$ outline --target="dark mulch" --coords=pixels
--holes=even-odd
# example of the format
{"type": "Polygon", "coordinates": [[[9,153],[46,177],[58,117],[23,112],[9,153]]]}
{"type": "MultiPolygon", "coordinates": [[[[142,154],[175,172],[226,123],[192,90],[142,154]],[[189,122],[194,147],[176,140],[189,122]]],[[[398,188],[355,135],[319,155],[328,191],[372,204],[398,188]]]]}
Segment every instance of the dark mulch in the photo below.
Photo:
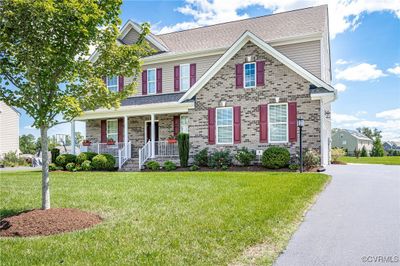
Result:
{"type": "MultiPolygon", "coordinates": [[[[255,165],[251,166],[246,166],[248,167],[240,166],[230,166],[227,170],[223,170],[218,168],[200,167],[200,169],[195,171],[203,172],[247,172],[245,171],[254,172],[297,172],[294,170],[290,170],[289,168],[273,169],[269,169],[264,167],[260,165],[255,165]]],[[[172,171],[183,172],[190,171],[190,168],[177,167],[177,169],[172,171]]],[[[310,169],[305,169],[305,171],[310,172],[317,172],[318,168],[314,168],[310,169]]],[[[152,170],[148,169],[144,169],[141,171],[146,172],[155,172],[152,170]]],[[[156,172],[168,172],[164,169],[161,169],[156,172]]]]}
{"type": "Polygon", "coordinates": [[[338,161],[332,161],[332,164],[347,165],[347,163],[346,162],[338,161]]]}
{"type": "Polygon", "coordinates": [[[57,208],[51,208],[53,209],[44,210],[36,209],[20,213],[16,215],[4,218],[0,220],[0,236],[5,237],[11,237],[44,236],[79,230],[91,227],[98,224],[102,221],[101,217],[95,214],[90,213],[78,210],[79,209],[57,208]]]}

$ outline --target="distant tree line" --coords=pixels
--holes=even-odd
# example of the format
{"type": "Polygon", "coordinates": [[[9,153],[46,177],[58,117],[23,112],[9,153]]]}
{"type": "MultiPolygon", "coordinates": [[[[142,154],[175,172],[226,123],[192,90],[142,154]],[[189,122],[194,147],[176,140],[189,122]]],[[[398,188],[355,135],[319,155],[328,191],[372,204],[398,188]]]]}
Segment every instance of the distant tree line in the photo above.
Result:
{"type": "MultiPolygon", "coordinates": [[[[34,135],[30,134],[26,134],[19,137],[19,148],[22,154],[35,154],[41,151],[41,138],[39,137],[36,139],[34,135]]],[[[54,148],[61,145],[70,146],[71,144],[71,139],[70,135],[66,135],[65,139],[65,143],[59,143],[56,138],[56,136],[53,136],[49,137],[48,141],[48,150],[50,151],[54,148]]],[[[80,132],[76,132],[75,137],[75,142],[77,145],[83,140],[83,136],[80,132]]]]}

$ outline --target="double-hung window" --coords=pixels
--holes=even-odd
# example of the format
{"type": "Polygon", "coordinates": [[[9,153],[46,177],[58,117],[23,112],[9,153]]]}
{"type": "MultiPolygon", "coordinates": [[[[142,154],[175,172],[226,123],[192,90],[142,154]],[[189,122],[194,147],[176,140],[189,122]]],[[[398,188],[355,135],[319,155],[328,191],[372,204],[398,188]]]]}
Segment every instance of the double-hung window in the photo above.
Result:
{"type": "Polygon", "coordinates": [[[111,77],[107,77],[106,80],[107,87],[110,91],[114,92],[118,92],[118,78],[117,76],[113,76],[111,77]]]}
{"type": "Polygon", "coordinates": [[[188,64],[181,64],[180,67],[180,90],[183,91],[187,91],[190,87],[190,65],[188,64]]]}
{"type": "Polygon", "coordinates": [[[113,119],[111,120],[107,120],[107,140],[112,139],[115,141],[119,140],[118,139],[118,121],[117,119],[113,119]]]}
{"type": "Polygon", "coordinates": [[[233,108],[231,107],[226,107],[222,108],[216,108],[216,126],[217,144],[232,144],[233,142],[233,108]]]}
{"type": "Polygon", "coordinates": [[[155,94],[156,92],[156,85],[157,87],[156,80],[156,69],[154,68],[152,69],[148,69],[147,72],[147,82],[148,94],[155,94]]]}
{"type": "Polygon", "coordinates": [[[254,62],[252,63],[245,63],[244,66],[244,88],[251,88],[256,87],[256,63],[254,62]]]}
{"type": "Polygon", "coordinates": [[[268,119],[269,123],[268,127],[269,131],[269,143],[281,143],[288,142],[288,107],[287,103],[282,103],[280,104],[268,104],[268,119]]]}
{"type": "Polygon", "coordinates": [[[180,118],[180,132],[185,133],[189,133],[188,128],[188,116],[186,115],[181,115],[180,118]]]}

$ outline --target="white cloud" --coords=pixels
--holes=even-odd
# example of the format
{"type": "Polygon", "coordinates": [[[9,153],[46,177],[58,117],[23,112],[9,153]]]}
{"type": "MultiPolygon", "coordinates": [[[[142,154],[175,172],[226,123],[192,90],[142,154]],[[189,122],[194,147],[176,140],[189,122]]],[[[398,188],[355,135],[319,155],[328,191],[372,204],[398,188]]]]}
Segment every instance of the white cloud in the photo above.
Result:
{"type": "Polygon", "coordinates": [[[358,117],[361,116],[365,115],[369,112],[362,110],[364,111],[357,111],[355,115],[358,117]]]}
{"type": "Polygon", "coordinates": [[[342,59],[338,59],[335,64],[340,65],[345,65],[351,63],[347,61],[342,59]]]}
{"type": "Polygon", "coordinates": [[[330,33],[332,38],[339,34],[349,30],[354,30],[360,25],[362,14],[366,13],[370,13],[378,11],[388,11],[392,12],[400,19],[400,0],[383,0],[379,1],[373,0],[348,0],[344,1],[330,0],[292,0],[288,1],[276,0],[230,0],[228,4],[226,0],[185,0],[185,4],[175,10],[185,15],[193,17],[191,21],[187,21],[153,30],[162,33],[192,28],[224,22],[247,18],[248,14],[245,13],[240,15],[239,11],[252,6],[261,6],[266,9],[271,10],[275,13],[317,5],[328,4],[329,8],[330,33]]]}
{"type": "Polygon", "coordinates": [[[339,80],[358,81],[364,81],[378,79],[378,78],[386,76],[386,74],[384,74],[382,70],[378,69],[376,64],[361,63],[361,64],[356,65],[354,66],[350,66],[343,70],[335,69],[336,74],[335,78],[339,80]]]}
{"type": "Polygon", "coordinates": [[[344,84],[342,83],[338,83],[334,86],[335,88],[338,92],[342,92],[346,90],[347,88],[348,87],[344,84]]]}
{"type": "Polygon", "coordinates": [[[346,114],[342,114],[334,113],[333,111],[332,116],[332,120],[334,123],[338,123],[338,124],[346,122],[358,121],[359,119],[358,117],[351,115],[346,114]]]}
{"type": "Polygon", "coordinates": [[[385,110],[387,111],[380,112],[376,114],[377,119],[378,118],[381,118],[390,120],[400,120],[400,108],[396,108],[398,109],[385,110]]]}
{"type": "Polygon", "coordinates": [[[387,69],[388,72],[392,74],[400,76],[400,65],[398,64],[397,64],[392,68],[387,69]]]}

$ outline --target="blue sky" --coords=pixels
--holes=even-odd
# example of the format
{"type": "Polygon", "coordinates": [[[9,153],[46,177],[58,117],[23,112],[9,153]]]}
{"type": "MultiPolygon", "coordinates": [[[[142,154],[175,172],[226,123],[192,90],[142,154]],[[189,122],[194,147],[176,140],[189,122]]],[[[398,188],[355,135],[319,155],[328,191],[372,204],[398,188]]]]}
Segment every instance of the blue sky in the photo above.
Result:
{"type": "MultiPolygon", "coordinates": [[[[334,102],[332,118],[333,126],[353,129],[360,126],[376,127],[382,130],[384,139],[400,139],[400,0],[386,1],[374,1],[370,0],[358,1],[349,0],[340,2],[336,1],[329,1],[331,43],[331,51],[333,78],[333,83],[339,91],[339,98],[334,102]]],[[[124,0],[121,10],[121,18],[123,23],[130,19],[139,22],[151,22],[153,32],[166,32],[185,29],[228,21],[263,15],[315,5],[327,3],[328,1],[314,0],[301,1],[293,0],[289,1],[275,0],[250,0],[246,1],[236,0],[222,0],[150,1],[124,0]]],[[[20,134],[32,133],[38,136],[38,131],[30,127],[32,120],[22,112],[20,134]]],[[[66,124],[50,130],[49,134],[62,133],[69,134],[70,126],[66,124]]],[[[84,124],[80,122],[77,126],[78,131],[84,132],[84,124]]]]}

